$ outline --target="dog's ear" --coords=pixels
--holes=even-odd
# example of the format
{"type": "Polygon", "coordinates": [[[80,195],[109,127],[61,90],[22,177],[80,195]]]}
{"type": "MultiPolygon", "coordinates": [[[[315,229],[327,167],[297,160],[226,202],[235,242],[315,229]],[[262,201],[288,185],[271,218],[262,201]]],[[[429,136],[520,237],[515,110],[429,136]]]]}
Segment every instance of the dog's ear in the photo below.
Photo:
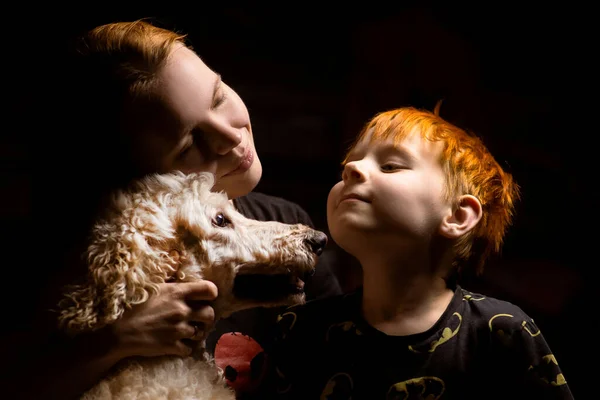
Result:
{"type": "Polygon", "coordinates": [[[120,318],[125,310],[133,305],[145,302],[149,296],[158,292],[158,284],[167,280],[169,275],[173,273],[176,262],[168,251],[168,244],[174,237],[173,228],[164,204],[151,196],[147,198],[139,197],[133,200],[122,194],[114,199],[109,216],[94,226],[91,241],[85,254],[88,264],[88,276],[85,284],[71,287],[59,305],[60,309],[59,325],[62,329],[71,334],[84,331],[95,330],[120,318]]]}

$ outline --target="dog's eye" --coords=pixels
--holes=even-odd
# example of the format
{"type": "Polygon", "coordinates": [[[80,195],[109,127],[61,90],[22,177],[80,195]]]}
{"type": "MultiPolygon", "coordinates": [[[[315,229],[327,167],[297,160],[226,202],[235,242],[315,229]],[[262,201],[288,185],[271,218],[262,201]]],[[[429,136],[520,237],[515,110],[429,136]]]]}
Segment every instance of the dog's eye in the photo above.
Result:
{"type": "Polygon", "coordinates": [[[222,214],[224,213],[218,213],[213,220],[213,224],[216,226],[221,227],[225,227],[229,225],[230,223],[230,221],[222,214]]]}

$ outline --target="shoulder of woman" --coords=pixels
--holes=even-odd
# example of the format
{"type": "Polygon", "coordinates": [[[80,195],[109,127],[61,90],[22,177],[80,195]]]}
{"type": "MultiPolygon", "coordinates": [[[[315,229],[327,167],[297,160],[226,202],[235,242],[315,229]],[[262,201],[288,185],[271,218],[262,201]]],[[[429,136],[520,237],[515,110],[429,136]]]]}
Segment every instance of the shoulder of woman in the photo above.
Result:
{"type": "Polygon", "coordinates": [[[277,221],[287,223],[303,223],[313,227],[313,224],[307,212],[299,205],[292,201],[279,197],[257,192],[251,192],[248,195],[235,199],[234,203],[239,211],[247,217],[264,221],[277,221]]]}

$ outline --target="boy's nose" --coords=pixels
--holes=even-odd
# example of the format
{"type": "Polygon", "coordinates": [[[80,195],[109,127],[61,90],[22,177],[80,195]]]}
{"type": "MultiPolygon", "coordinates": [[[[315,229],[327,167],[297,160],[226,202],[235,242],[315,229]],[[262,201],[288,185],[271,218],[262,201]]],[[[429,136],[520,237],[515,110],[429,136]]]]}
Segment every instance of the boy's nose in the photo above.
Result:
{"type": "Polygon", "coordinates": [[[366,174],[364,170],[360,166],[358,162],[354,161],[346,164],[341,178],[345,181],[349,180],[353,180],[364,181],[366,178],[366,174]]]}

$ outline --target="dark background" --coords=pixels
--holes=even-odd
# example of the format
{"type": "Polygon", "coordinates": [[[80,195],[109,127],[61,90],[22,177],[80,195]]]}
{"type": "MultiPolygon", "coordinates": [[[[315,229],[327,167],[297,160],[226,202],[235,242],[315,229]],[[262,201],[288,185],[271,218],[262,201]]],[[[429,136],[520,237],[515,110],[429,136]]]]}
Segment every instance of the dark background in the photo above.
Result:
{"type": "MultiPolygon", "coordinates": [[[[5,19],[5,104],[9,124],[3,130],[1,148],[2,217],[7,226],[30,213],[33,174],[44,173],[43,166],[35,165],[35,135],[55,133],[61,127],[49,127],[47,132],[27,132],[28,119],[36,119],[36,110],[14,115],[11,106],[25,104],[36,79],[53,79],[46,74],[66,36],[101,23],[150,17],[166,27],[186,33],[198,53],[244,100],[250,110],[257,149],[264,166],[264,176],[257,190],[295,201],[307,210],[318,227],[326,231],[325,208],[327,193],[340,176],[339,164],[348,143],[375,112],[408,105],[430,109],[442,98],[441,116],[481,135],[491,151],[522,187],[522,200],[501,257],[491,261],[482,277],[471,279],[467,288],[515,302],[535,319],[551,346],[576,397],[586,392],[586,374],[582,366],[593,352],[596,337],[593,288],[596,259],[591,257],[598,233],[598,205],[595,143],[598,130],[592,103],[595,92],[591,10],[574,4],[538,7],[485,4],[481,6],[437,5],[409,2],[392,5],[364,2],[364,6],[323,9],[318,4],[294,3],[282,7],[186,4],[156,8],[128,3],[88,3],[87,9],[38,7],[22,4],[5,19]]],[[[340,252],[340,263],[335,267],[345,290],[356,286],[360,274],[354,261],[340,252]]],[[[18,240],[35,242],[17,228],[7,234],[23,236],[18,240]]],[[[331,241],[329,251],[339,251],[331,241]]]]}

